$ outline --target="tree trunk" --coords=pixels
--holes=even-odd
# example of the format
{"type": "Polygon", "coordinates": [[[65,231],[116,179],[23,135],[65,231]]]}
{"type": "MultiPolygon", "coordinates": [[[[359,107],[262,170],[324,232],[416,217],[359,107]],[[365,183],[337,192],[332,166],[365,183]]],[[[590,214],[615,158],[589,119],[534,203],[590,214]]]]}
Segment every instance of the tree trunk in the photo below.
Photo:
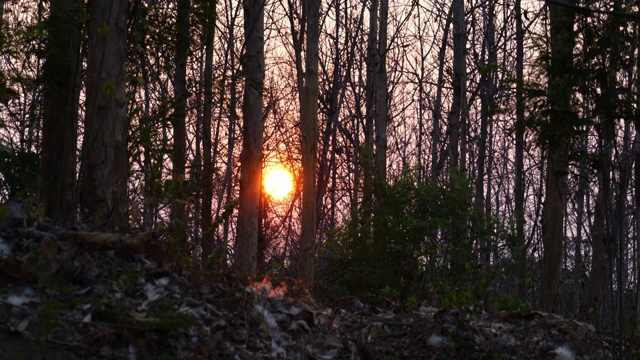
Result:
{"type": "Polygon", "coordinates": [[[464,0],[452,0],[453,32],[453,101],[448,123],[449,147],[449,154],[450,168],[457,172],[461,165],[459,162],[460,153],[459,149],[460,141],[460,126],[463,112],[465,112],[466,102],[466,37],[465,14],[464,0]]]}
{"type": "MultiPolygon", "coordinates": [[[[388,0],[380,0],[379,33],[377,40],[377,47],[375,75],[375,108],[374,112],[375,124],[376,141],[375,152],[375,183],[382,184],[386,183],[387,151],[387,140],[388,106],[389,92],[388,92],[386,63],[387,49],[387,32],[388,10],[388,0]]],[[[378,194],[378,200],[382,205],[383,201],[378,194]]]]}
{"type": "Polygon", "coordinates": [[[49,218],[64,225],[71,225],[75,219],[76,157],[80,68],[80,21],[81,2],[77,0],[52,0],[48,24],[48,38],[44,70],[44,100],[40,181],[40,198],[44,208],[44,215],[49,218]]]}
{"type": "Polygon", "coordinates": [[[440,149],[441,128],[442,112],[442,93],[444,86],[445,60],[449,30],[453,20],[453,7],[451,6],[448,12],[443,32],[443,36],[438,55],[438,73],[436,89],[436,94],[434,106],[432,114],[433,120],[432,129],[431,160],[431,169],[430,180],[435,183],[437,181],[444,159],[439,157],[440,149]]]}
{"type": "Polygon", "coordinates": [[[524,159],[524,141],[525,119],[525,109],[523,89],[524,81],[524,33],[522,19],[521,0],[516,0],[515,7],[516,35],[516,112],[515,135],[515,175],[514,204],[516,239],[517,245],[515,257],[519,265],[517,271],[517,294],[520,299],[525,300],[526,296],[526,257],[527,253],[524,230],[525,220],[525,208],[524,204],[525,196],[524,159]]]}
{"type": "Polygon", "coordinates": [[[256,271],[260,197],[262,176],[261,171],[263,131],[263,118],[264,49],[264,13],[262,0],[247,0],[243,2],[244,12],[245,43],[246,49],[242,61],[245,74],[245,81],[243,105],[243,146],[241,154],[241,169],[239,211],[238,215],[237,236],[235,246],[235,270],[242,275],[250,275],[256,271]]]}
{"type": "Polygon", "coordinates": [[[205,49],[204,79],[203,130],[203,167],[201,183],[202,195],[201,221],[202,223],[202,253],[201,258],[203,266],[207,268],[209,257],[214,251],[214,236],[212,226],[213,171],[212,150],[212,129],[211,125],[212,119],[213,93],[212,95],[213,79],[213,44],[215,25],[215,2],[205,2],[205,23],[203,36],[205,49]]]}
{"type": "MultiPolygon", "coordinates": [[[[563,224],[568,190],[567,186],[570,130],[568,126],[572,118],[571,100],[572,94],[570,79],[573,61],[572,55],[575,39],[573,32],[574,16],[574,10],[568,7],[549,4],[550,22],[551,63],[548,72],[548,101],[550,109],[550,123],[557,127],[556,135],[548,139],[547,160],[546,197],[543,209],[543,225],[542,232],[544,253],[543,258],[542,285],[542,308],[547,311],[560,312],[562,303],[561,292],[563,241],[564,233],[563,224]]],[[[568,4],[575,5],[575,1],[568,1],[568,4]]]]}
{"type": "Polygon", "coordinates": [[[592,312],[592,319],[597,323],[600,313],[600,306],[603,299],[606,263],[605,258],[604,230],[605,228],[605,207],[604,186],[607,184],[602,173],[602,169],[598,169],[598,177],[599,191],[596,197],[596,201],[593,218],[593,226],[591,230],[592,257],[591,264],[591,271],[589,279],[589,308],[592,312]]]}
{"type": "Polygon", "coordinates": [[[124,66],[127,55],[127,2],[107,1],[90,0],[88,4],[89,26],[89,36],[86,90],[86,115],[82,156],[80,184],[80,202],[83,221],[105,231],[125,231],[128,226],[127,208],[128,204],[127,191],[128,160],[127,145],[128,122],[124,84],[126,77],[124,66]]]}
{"type": "MultiPolygon", "coordinates": [[[[483,38],[483,45],[480,62],[481,76],[480,82],[481,102],[480,136],[478,140],[477,172],[475,182],[475,193],[474,206],[478,217],[477,226],[477,230],[483,229],[486,223],[483,217],[489,216],[488,212],[484,216],[480,215],[484,212],[485,198],[484,185],[486,166],[488,135],[488,128],[493,116],[494,106],[494,88],[493,84],[495,71],[490,69],[497,64],[495,43],[494,10],[493,4],[491,3],[485,8],[483,8],[483,23],[487,24],[483,38]]],[[[490,255],[485,235],[478,236],[479,256],[479,262],[485,270],[489,262],[490,255]]]]}
{"type": "Polygon", "coordinates": [[[173,184],[175,188],[173,193],[172,216],[174,241],[176,241],[177,251],[181,253],[186,251],[187,241],[186,224],[187,226],[185,185],[186,169],[186,104],[188,95],[186,84],[186,69],[190,39],[189,32],[190,24],[189,20],[190,14],[190,0],[179,0],[177,6],[176,37],[176,42],[174,84],[174,110],[172,118],[173,134],[172,169],[173,184]]]}
{"type": "Polygon", "coordinates": [[[365,106],[364,143],[361,149],[360,159],[362,163],[362,191],[363,195],[362,202],[362,212],[360,220],[361,227],[360,234],[365,241],[370,241],[372,236],[373,202],[374,174],[374,147],[375,89],[376,67],[377,44],[379,0],[372,0],[369,12],[369,28],[366,63],[365,106]]]}
{"type": "Polygon", "coordinates": [[[303,1],[303,14],[306,13],[306,25],[307,31],[305,65],[305,79],[302,91],[301,123],[302,141],[303,192],[302,197],[302,222],[300,251],[301,255],[300,270],[300,278],[308,289],[312,288],[314,276],[314,266],[316,225],[316,164],[318,133],[318,98],[319,94],[318,83],[318,58],[319,36],[319,1],[303,1]]]}

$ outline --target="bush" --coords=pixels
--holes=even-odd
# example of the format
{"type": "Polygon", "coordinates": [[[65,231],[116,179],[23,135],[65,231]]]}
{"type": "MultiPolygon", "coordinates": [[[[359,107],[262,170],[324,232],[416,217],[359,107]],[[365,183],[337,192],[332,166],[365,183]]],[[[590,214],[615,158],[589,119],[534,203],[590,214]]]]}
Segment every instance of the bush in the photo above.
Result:
{"type": "Polygon", "coordinates": [[[340,297],[353,295],[374,303],[385,299],[402,301],[429,298],[435,302],[448,298],[453,306],[461,306],[477,298],[472,292],[479,291],[477,279],[480,271],[474,251],[474,236],[491,233],[482,229],[469,230],[469,224],[486,224],[475,219],[483,214],[474,214],[472,199],[472,189],[466,178],[452,174],[447,186],[419,183],[411,172],[407,171],[387,184],[377,184],[375,191],[378,200],[375,207],[371,226],[373,235],[367,236],[366,225],[355,219],[351,219],[338,228],[333,241],[327,241],[322,259],[326,264],[318,276],[326,279],[325,287],[330,297],[340,297]]]}

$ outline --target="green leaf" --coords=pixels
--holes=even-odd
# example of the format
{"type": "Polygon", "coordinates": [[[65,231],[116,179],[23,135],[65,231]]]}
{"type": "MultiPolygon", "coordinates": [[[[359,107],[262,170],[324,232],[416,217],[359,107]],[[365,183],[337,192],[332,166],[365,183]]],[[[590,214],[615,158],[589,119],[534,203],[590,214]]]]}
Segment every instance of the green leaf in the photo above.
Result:
{"type": "Polygon", "coordinates": [[[102,91],[106,96],[111,97],[115,94],[116,87],[114,83],[110,82],[104,82],[102,86],[102,91]]]}
{"type": "Polygon", "coordinates": [[[110,27],[103,23],[102,23],[98,25],[98,29],[97,30],[99,34],[105,37],[108,36],[108,35],[110,31],[110,27]]]}

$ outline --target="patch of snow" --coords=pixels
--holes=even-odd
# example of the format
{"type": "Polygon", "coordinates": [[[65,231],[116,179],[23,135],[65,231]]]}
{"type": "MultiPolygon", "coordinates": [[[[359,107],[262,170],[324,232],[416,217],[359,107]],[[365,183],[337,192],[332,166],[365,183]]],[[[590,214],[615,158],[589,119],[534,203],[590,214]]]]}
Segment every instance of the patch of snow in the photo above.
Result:
{"type": "Polygon", "coordinates": [[[35,295],[31,288],[25,288],[20,295],[16,294],[10,295],[6,298],[6,302],[14,306],[18,306],[18,307],[30,302],[38,302],[40,301],[35,295]]]}
{"type": "Polygon", "coordinates": [[[162,286],[166,286],[169,282],[170,281],[169,277],[165,276],[165,277],[160,278],[156,280],[155,281],[156,285],[162,286]]]}
{"type": "Polygon", "coordinates": [[[153,301],[157,299],[160,295],[157,288],[153,285],[149,283],[145,284],[144,288],[146,295],[146,296],[149,301],[153,301]]]}
{"type": "Polygon", "coordinates": [[[575,353],[566,345],[562,345],[560,346],[559,346],[554,350],[555,354],[555,359],[558,360],[575,360],[575,353]]]}
{"type": "Polygon", "coordinates": [[[431,347],[437,348],[443,346],[445,341],[446,340],[442,337],[436,334],[432,334],[427,341],[427,345],[431,347]]]}
{"type": "Polygon", "coordinates": [[[266,324],[270,329],[274,329],[278,327],[277,321],[276,320],[270,312],[259,304],[255,304],[255,309],[257,313],[261,314],[266,324]]]}
{"type": "Polygon", "coordinates": [[[9,246],[6,242],[1,236],[0,239],[0,258],[6,258],[10,256],[11,254],[11,250],[9,246]]]}

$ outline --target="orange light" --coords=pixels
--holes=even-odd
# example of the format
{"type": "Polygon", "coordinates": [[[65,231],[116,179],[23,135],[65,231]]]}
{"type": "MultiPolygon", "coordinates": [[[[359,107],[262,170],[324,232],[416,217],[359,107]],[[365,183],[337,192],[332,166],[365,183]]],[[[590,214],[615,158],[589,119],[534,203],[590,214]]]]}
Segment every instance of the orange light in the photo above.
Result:
{"type": "Polygon", "coordinates": [[[276,200],[282,200],[292,191],[294,184],[293,176],[290,171],[280,164],[278,164],[266,169],[263,182],[264,191],[272,198],[276,200]]]}

